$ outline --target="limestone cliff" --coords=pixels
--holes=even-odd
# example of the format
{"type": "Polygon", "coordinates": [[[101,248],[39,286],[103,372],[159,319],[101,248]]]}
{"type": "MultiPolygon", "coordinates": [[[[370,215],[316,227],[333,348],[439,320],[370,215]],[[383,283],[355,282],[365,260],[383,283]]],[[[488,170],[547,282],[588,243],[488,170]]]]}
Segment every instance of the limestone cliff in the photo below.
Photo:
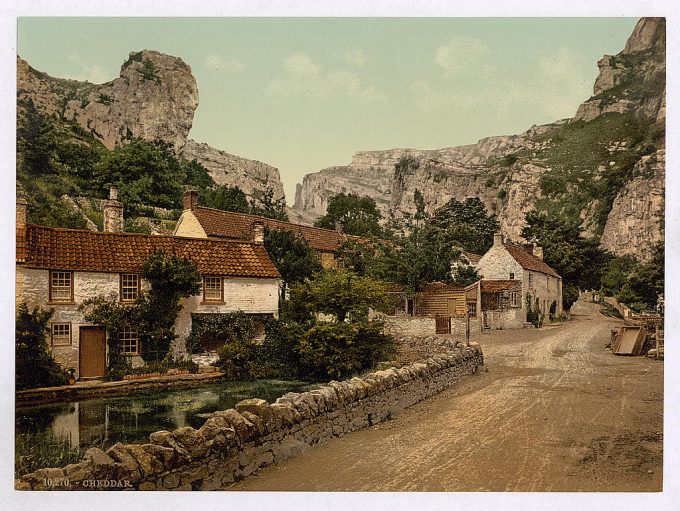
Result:
{"type": "Polygon", "coordinates": [[[20,117],[26,100],[31,100],[39,111],[50,115],[55,122],[69,125],[73,122],[109,149],[126,142],[132,138],[140,138],[147,141],[160,140],[170,143],[177,154],[190,161],[195,159],[207,169],[216,184],[238,186],[248,195],[253,196],[271,187],[275,199],[285,198],[278,169],[264,163],[243,158],[192,140],[188,138],[199,99],[197,84],[189,66],[179,58],[148,50],[130,53],[128,59],[122,64],[119,77],[105,84],[95,84],[52,77],[33,68],[21,58],[17,58],[17,98],[20,117]]]}
{"type": "Polygon", "coordinates": [[[513,239],[520,240],[525,214],[535,208],[556,215],[575,218],[589,235],[601,236],[602,245],[616,254],[629,253],[646,260],[650,253],[646,245],[663,237],[658,220],[663,213],[664,163],[663,157],[665,110],[665,20],[658,18],[643,18],[638,22],[623,51],[615,56],[605,56],[598,64],[600,72],[594,86],[594,95],[580,106],[574,118],[532,128],[520,135],[489,137],[470,145],[433,150],[398,149],[357,152],[349,165],[333,167],[306,176],[297,190],[294,208],[300,215],[314,218],[324,213],[329,198],[340,192],[350,192],[373,197],[387,220],[415,212],[414,193],[417,189],[423,194],[429,213],[452,198],[460,200],[476,195],[497,215],[504,234],[513,239]],[[414,162],[395,171],[395,164],[406,155],[414,162]],[[636,214],[629,216],[627,207],[634,208],[636,214]]]}
{"type": "Polygon", "coordinates": [[[210,146],[204,143],[199,143],[189,139],[181,151],[181,156],[190,161],[194,159],[208,170],[217,185],[238,186],[248,195],[252,196],[257,192],[270,187],[273,191],[273,198],[278,200],[284,197],[284,192],[278,169],[265,163],[236,156],[210,146]]]}
{"type": "Polygon", "coordinates": [[[23,59],[17,58],[17,100],[31,99],[40,111],[58,115],[68,121],[74,121],[85,130],[92,133],[109,149],[134,136],[146,140],[162,140],[172,144],[177,151],[185,145],[193,120],[194,113],[198,105],[198,88],[189,66],[180,59],[150,50],[130,53],[129,59],[122,65],[119,77],[101,85],[56,78],[33,69],[23,59]]]}

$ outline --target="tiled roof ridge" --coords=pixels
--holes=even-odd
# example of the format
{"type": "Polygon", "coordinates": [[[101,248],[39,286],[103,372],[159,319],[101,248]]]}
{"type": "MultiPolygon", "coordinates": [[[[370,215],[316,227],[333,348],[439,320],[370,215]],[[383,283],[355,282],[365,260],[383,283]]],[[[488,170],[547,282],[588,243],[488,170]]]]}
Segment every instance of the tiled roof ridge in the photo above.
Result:
{"type": "Polygon", "coordinates": [[[212,238],[198,238],[190,236],[184,236],[165,234],[156,235],[152,234],[125,232],[93,231],[86,229],[67,228],[46,226],[39,224],[27,223],[25,228],[37,228],[47,230],[63,232],[68,232],[85,233],[93,235],[97,235],[148,238],[155,239],[178,239],[219,243],[245,244],[252,245],[261,245],[261,243],[245,239],[238,239],[222,238],[218,239],[212,238]]]}
{"type": "Polygon", "coordinates": [[[559,274],[542,259],[528,252],[524,247],[525,246],[510,244],[503,241],[503,246],[507,249],[510,254],[523,268],[561,278],[559,274]],[[519,259],[514,251],[521,251],[521,258],[529,258],[530,262],[534,264],[530,265],[525,261],[519,259]]]}
{"type": "Polygon", "coordinates": [[[307,229],[312,229],[328,233],[332,233],[350,238],[356,238],[361,239],[365,237],[344,233],[340,233],[333,229],[324,228],[283,220],[270,218],[259,215],[225,210],[198,205],[194,209],[202,209],[223,214],[229,214],[236,215],[248,218],[261,219],[265,224],[270,222],[286,224],[297,227],[301,227],[307,229]]]}

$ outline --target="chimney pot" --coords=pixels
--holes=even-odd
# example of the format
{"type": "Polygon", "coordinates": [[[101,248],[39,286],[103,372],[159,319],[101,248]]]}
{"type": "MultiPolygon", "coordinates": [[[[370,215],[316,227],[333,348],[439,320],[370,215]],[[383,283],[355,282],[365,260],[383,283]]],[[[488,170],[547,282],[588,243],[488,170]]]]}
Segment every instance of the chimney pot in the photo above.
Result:
{"type": "Polygon", "coordinates": [[[340,234],[344,234],[344,226],[342,222],[338,220],[338,221],[335,222],[335,231],[340,234]]]}
{"type": "Polygon", "coordinates": [[[543,247],[536,245],[534,247],[533,255],[542,260],[544,259],[544,256],[543,247]]]}
{"type": "Polygon", "coordinates": [[[260,244],[264,243],[264,222],[260,221],[255,221],[252,225],[252,235],[253,241],[260,244]]]}
{"type": "Polygon", "coordinates": [[[184,192],[183,199],[183,210],[192,210],[196,208],[198,204],[198,194],[196,190],[191,189],[184,192]]]}
{"type": "Polygon", "coordinates": [[[117,201],[118,199],[118,188],[115,186],[111,186],[109,190],[109,199],[112,200],[117,201]]]}

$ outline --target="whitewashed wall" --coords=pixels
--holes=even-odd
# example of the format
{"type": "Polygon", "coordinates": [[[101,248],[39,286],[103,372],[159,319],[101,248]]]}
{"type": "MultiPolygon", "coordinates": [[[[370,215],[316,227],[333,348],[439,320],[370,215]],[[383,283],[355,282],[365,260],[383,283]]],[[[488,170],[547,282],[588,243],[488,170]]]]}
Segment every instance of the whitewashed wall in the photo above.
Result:
{"type": "Polygon", "coordinates": [[[522,267],[503,246],[494,245],[486,252],[479,262],[476,268],[482,278],[488,280],[510,280],[510,273],[514,273],[514,280],[522,280],[524,272],[522,267]]]}
{"type": "MultiPolygon", "coordinates": [[[[16,304],[26,302],[30,308],[37,306],[55,309],[51,322],[71,322],[71,346],[52,346],[52,352],[56,360],[65,368],[72,367],[76,369],[76,377],[79,376],[79,341],[80,326],[91,325],[84,318],[78,307],[84,300],[102,295],[119,297],[119,273],[87,272],[74,272],[74,304],[49,304],[49,270],[27,268],[19,266],[16,271],[16,304]]],[[[224,283],[224,305],[201,304],[203,294],[184,299],[175,327],[178,338],[173,345],[173,353],[177,356],[182,356],[186,353],[185,340],[191,329],[191,313],[223,313],[241,310],[247,313],[270,314],[278,316],[278,299],[279,279],[225,278],[224,283]]],[[[141,357],[132,357],[133,367],[143,364],[141,357]]],[[[148,284],[142,281],[142,289],[148,288],[148,284]]]]}

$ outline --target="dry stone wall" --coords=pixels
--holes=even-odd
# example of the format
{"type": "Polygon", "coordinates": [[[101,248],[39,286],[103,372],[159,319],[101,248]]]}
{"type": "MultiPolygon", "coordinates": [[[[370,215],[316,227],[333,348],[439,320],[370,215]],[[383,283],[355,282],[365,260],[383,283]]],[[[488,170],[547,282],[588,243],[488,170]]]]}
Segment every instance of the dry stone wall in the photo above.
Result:
{"type": "Polygon", "coordinates": [[[173,431],[161,431],[150,434],[150,443],[139,445],[125,445],[118,443],[105,452],[96,448],[89,449],[81,462],[61,468],[42,469],[23,477],[15,483],[16,489],[25,490],[139,489],[144,490],[206,490],[223,489],[236,480],[247,476],[264,467],[293,456],[330,438],[373,425],[414,404],[445,389],[483,365],[483,353],[476,343],[467,348],[459,344],[445,353],[399,368],[393,367],[341,382],[332,382],[315,390],[302,393],[288,393],[270,404],[260,399],[248,399],[237,404],[235,408],[213,413],[199,430],[187,426],[173,431]]]}

